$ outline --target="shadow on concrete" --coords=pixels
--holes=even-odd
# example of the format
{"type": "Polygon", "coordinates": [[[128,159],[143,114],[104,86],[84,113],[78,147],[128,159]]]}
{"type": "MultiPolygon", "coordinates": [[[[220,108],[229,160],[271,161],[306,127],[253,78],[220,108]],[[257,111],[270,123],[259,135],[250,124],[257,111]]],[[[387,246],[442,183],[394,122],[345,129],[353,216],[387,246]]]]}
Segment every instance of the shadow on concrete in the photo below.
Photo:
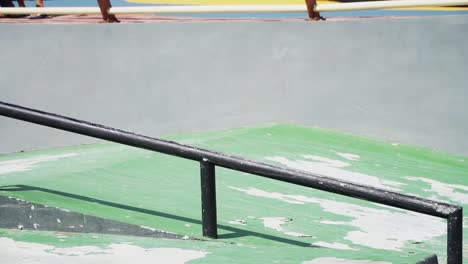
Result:
{"type": "Polygon", "coordinates": [[[185,239],[182,235],[137,225],[112,220],[85,214],[48,206],[0,195],[0,228],[7,228],[11,229],[66,232],[83,233],[92,233],[149,237],[156,238],[179,239],[185,239]]]}
{"type": "MultiPolygon", "coordinates": [[[[203,225],[200,220],[190,218],[171,214],[158,211],[131,206],[102,200],[84,196],[60,191],[44,188],[25,185],[10,185],[6,186],[1,186],[0,191],[16,192],[15,191],[21,192],[24,191],[38,191],[66,197],[76,199],[87,202],[94,203],[126,210],[133,211],[150,215],[182,221],[194,224],[203,225]]],[[[232,232],[232,233],[220,235],[219,238],[222,239],[234,238],[248,236],[252,236],[287,244],[303,247],[308,247],[319,248],[319,246],[312,245],[308,243],[271,235],[259,233],[254,231],[240,229],[229,226],[218,224],[218,228],[221,229],[232,232]]]]}

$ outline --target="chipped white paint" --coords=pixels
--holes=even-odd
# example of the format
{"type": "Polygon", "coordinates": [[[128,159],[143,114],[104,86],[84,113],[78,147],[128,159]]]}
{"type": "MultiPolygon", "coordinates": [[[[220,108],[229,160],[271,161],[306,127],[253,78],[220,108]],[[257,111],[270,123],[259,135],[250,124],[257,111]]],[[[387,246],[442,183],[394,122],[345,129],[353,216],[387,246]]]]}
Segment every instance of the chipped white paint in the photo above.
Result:
{"type": "Polygon", "coordinates": [[[441,196],[448,198],[453,201],[464,204],[468,204],[468,186],[453,184],[449,184],[430,179],[426,178],[418,177],[404,177],[407,179],[413,181],[420,181],[431,185],[431,191],[436,193],[441,196]]]}
{"type": "Polygon", "coordinates": [[[321,247],[329,248],[333,249],[346,250],[355,250],[357,249],[352,248],[345,244],[335,242],[333,243],[324,242],[322,241],[318,241],[320,242],[315,242],[311,245],[313,245],[321,247]]]}
{"type": "Polygon", "coordinates": [[[349,163],[338,160],[336,160],[319,156],[313,155],[304,155],[303,157],[307,159],[313,160],[319,162],[321,162],[333,167],[345,167],[349,166],[349,163]]]}
{"type": "MultiPolygon", "coordinates": [[[[268,198],[294,204],[301,204],[312,203],[320,205],[324,211],[343,216],[350,217],[350,221],[341,223],[335,222],[332,224],[342,224],[356,227],[358,229],[348,232],[344,238],[356,244],[378,249],[393,250],[399,251],[404,247],[406,243],[413,241],[425,241],[446,234],[446,224],[440,219],[426,215],[398,210],[370,208],[353,204],[297,195],[287,195],[275,192],[273,193],[254,188],[241,189],[243,188],[229,187],[232,189],[240,191],[253,196],[268,198]]],[[[279,220],[269,220],[269,224],[271,228],[278,228],[279,220]]]]}
{"type": "Polygon", "coordinates": [[[338,259],[340,258],[330,257],[323,257],[308,261],[302,263],[304,264],[391,264],[393,263],[382,261],[360,260],[338,259]]]}
{"type": "Polygon", "coordinates": [[[355,154],[346,153],[342,153],[338,152],[336,154],[348,160],[355,161],[360,159],[360,156],[355,154]]]}
{"type": "Polygon", "coordinates": [[[285,230],[282,226],[292,221],[292,219],[290,219],[283,217],[266,217],[262,218],[259,218],[263,221],[263,225],[267,228],[273,229],[277,231],[282,232],[287,235],[291,236],[300,237],[312,237],[312,236],[301,233],[289,231],[285,231],[285,230]]]}
{"type": "Polygon", "coordinates": [[[110,263],[117,264],[132,263],[136,261],[141,264],[150,263],[183,263],[206,256],[207,252],[201,251],[180,249],[178,248],[150,248],[148,249],[132,245],[124,244],[112,244],[104,248],[92,246],[87,246],[60,248],[36,243],[18,242],[8,238],[0,238],[0,248],[2,248],[2,263],[16,263],[20,264],[39,263],[57,264],[66,263],[82,264],[87,263],[110,263]]]}
{"type": "Polygon", "coordinates": [[[311,155],[304,155],[305,160],[292,160],[278,156],[265,158],[268,160],[277,162],[288,167],[329,177],[332,178],[349,182],[364,185],[395,191],[399,191],[399,189],[394,187],[405,185],[402,183],[393,181],[383,180],[378,177],[356,172],[354,172],[343,169],[345,167],[349,167],[350,164],[342,161],[311,155]]]}
{"type": "Polygon", "coordinates": [[[321,224],[336,225],[346,225],[347,223],[348,222],[339,221],[335,221],[324,220],[320,221],[321,224]]]}
{"type": "Polygon", "coordinates": [[[152,231],[157,231],[157,229],[146,226],[140,226],[141,228],[146,229],[152,231]]]}
{"type": "Polygon", "coordinates": [[[36,165],[42,162],[53,161],[60,160],[60,159],[72,157],[78,155],[77,153],[66,153],[68,154],[52,155],[48,155],[40,156],[29,158],[20,159],[4,161],[0,162],[0,174],[5,174],[13,172],[17,172],[30,170],[36,165]]]}
{"type": "Polygon", "coordinates": [[[292,220],[282,217],[265,217],[263,218],[259,218],[263,221],[263,225],[268,228],[273,229],[277,231],[284,231],[284,230],[281,226],[291,221],[292,220]]]}
{"type": "Polygon", "coordinates": [[[313,237],[314,239],[314,236],[304,234],[296,232],[292,232],[288,231],[289,232],[284,232],[284,234],[297,237],[313,237]]]}
{"type": "Polygon", "coordinates": [[[242,225],[246,225],[246,221],[244,220],[237,219],[235,220],[228,221],[229,224],[242,225]]]}

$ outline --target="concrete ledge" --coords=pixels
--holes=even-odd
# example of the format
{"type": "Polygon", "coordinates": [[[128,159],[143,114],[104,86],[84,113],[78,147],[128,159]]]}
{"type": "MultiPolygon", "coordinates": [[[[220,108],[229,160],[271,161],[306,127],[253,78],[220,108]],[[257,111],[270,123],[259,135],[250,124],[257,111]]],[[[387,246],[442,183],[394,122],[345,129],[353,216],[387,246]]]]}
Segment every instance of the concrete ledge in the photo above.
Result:
{"type": "MultiPolygon", "coordinates": [[[[231,23],[168,23],[101,25],[0,25],[1,50],[0,83],[1,91],[0,100],[70,116],[154,136],[161,134],[230,128],[276,122],[298,123],[381,139],[432,148],[436,150],[468,155],[468,113],[465,100],[468,96],[468,62],[468,16],[440,16],[414,19],[398,19],[311,23],[304,22],[272,23],[239,22],[231,23]]],[[[0,153],[94,142],[93,140],[0,117],[0,153]]]]}

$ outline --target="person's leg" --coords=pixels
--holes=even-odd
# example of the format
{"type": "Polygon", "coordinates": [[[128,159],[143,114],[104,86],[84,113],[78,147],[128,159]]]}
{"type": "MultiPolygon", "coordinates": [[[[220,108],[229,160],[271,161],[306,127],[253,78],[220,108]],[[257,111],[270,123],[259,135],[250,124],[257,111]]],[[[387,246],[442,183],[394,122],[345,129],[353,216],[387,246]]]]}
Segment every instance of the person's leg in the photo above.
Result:
{"type": "MultiPolygon", "coordinates": [[[[0,0],[0,6],[3,7],[15,7],[15,5],[14,5],[12,0],[0,0]]],[[[7,18],[11,16],[4,14],[0,14],[0,18],[7,18]]]]}
{"type": "Polygon", "coordinates": [[[314,9],[316,5],[316,0],[305,0],[307,8],[308,14],[310,20],[326,20],[322,17],[321,17],[319,12],[314,11],[314,9]]]}
{"type": "Polygon", "coordinates": [[[0,1],[2,7],[15,7],[15,6],[12,0],[4,0],[0,1]]]}
{"type": "MultiPolygon", "coordinates": [[[[29,18],[32,19],[39,19],[46,18],[49,16],[45,14],[42,14],[38,13],[40,14],[30,15],[29,18]]],[[[39,7],[44,7],[44,3],[43,0],[36,0],[36,5],[34,6],[39,7]]]]}
{"type": "MultiPolygon", "coordinates": [[[[6,1],[2,1],[2,7],[15,7],[13,0],[4,0],[6,1]]],[[[27,15],[14,14],[11,14],[7,15],[0,15],[0,17],[17,18],[21,18],[26,16],[27,15]]],[[[19,8],[20,7],[25,7],[25,5],[24,0],[17,0],[19,8]]]]}
{"type": "Polygon", "coordinates": [[[115,22],[119,22],[115,15],[112,15],[108,13],[109,8],[113,7],[112,6],[110,0],[97,0],[99,7],[100,8],[103,20],[110,23],[115,22]]]}

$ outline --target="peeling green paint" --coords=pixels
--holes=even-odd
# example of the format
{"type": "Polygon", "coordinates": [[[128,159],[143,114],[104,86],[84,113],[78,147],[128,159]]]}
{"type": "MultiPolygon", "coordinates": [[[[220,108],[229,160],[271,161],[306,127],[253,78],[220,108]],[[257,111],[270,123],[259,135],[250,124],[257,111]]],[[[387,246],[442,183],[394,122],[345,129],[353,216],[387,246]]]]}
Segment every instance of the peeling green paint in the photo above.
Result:
{"type": "MultiPolygon", "coordinates": [[[[361,227],[365,218],[352,216],[357,211],[367,214],[371,212],[386,212],[389,223],[376,221],[388,234],[407,212],[333,194],[292,185],[217,167],[218,222],[221,239],[196,241],[184,240],[175,241],[130,237],[83,234],[71,234],[62,242],[55,233],[11,230],[0,230],[0,236],[22,241],[41,243],[57,246],[96,245],[103,247],[111,243],[132,242],[143,247],[172,247],[203,250],[211,253],[203,258],[190,261],[193,263],[299,263],[321,257],[383,261],[394,263],[413,263],[434,253],[438,253],[440,262],[444,264],[446,236],[439,235],[419,241],[406,241],[400,249],[383,249],[369,245],[387,241],[378,240],[361,227]],[[281,226],[282,231],[266,227],[263,218],[288,218],[281,226]],[[325,209],[331,205],[347,205],[356,211],[346,214],[325,209]],[[345,246],[350,249],[323,248],[311,244],[345,246]],[[244,190],[261,190],[265,195],[250,195],[244,190]],[[350,233],[371,241],[367,244],[358,239],[350,239],[350,233]],[[306,234],[306,238],[288,235],[287,232],[306,234]],[[243,220],[245,225],[236,224],[234,220],[243,220]],[[300,202],[307,198],[312,202],[300,202]]],[[[3,189],[0,194],[105,218],[201,238],[199,168],[198,163],[147,151],[110,143],[96,144],[27,152],[0,156],[0,186],[19,185],[32,186],[32,190],[14,191],[3,189]],[[34,163],[26,170],[2,173],[2,164],[20,159],[34,159],[76,153],[76,155],[34,163]]],[[[345,177],[360,177],[365,175],[379,179],[379,183],[406,193],[466,206],[468,194],[468,158],[395,143],[378,141],[319,129],[288,125],[272,125],[263,127],[245,128],[223,131],[167,136],[171,140],[278,165],[299,165],[314,169],[323,165],[323,171],[328,169],[320,159],[328,159],[347,166],[333,167],[331,171],[342,170],[345,177]],[[359,155],[356,159],[342,154],[359,155]]],[[[441,226],[433,228],[428,224],[428,234],[434,234],[441,226]]],[[[396,246],[390,238],[384,248],[396,246]]],[[[432,218],[438,226],[437,218],[432,218]]],[[[399,228],[407,228],[402,224],[399,228]]]]}

